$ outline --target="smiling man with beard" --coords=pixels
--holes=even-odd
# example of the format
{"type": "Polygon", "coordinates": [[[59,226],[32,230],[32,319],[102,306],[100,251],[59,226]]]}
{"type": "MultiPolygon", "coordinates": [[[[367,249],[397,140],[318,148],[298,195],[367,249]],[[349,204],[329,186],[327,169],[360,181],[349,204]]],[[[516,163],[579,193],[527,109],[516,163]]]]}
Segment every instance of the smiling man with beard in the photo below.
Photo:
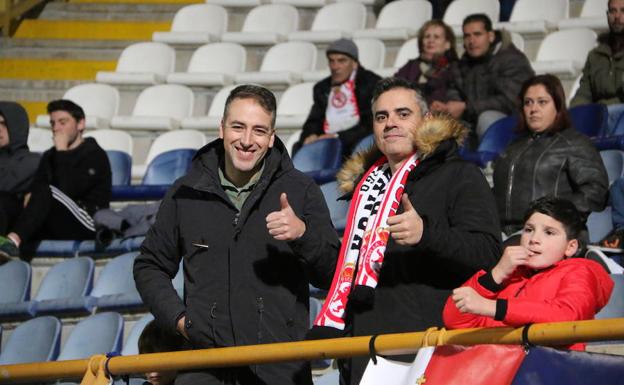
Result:
{"type": "Polygon", "coordinates": [[[598,103],[611,104],[624,103],[624,0],[608,0],[607,18],[610,32],[598,36],[599,45],[589,53],[585,64],[579,88],[571,102],[571,106],[592,103],[598,103]]]}
{"type": "MultiPolygon", "coordinates": [[[[302,340],[309,326],[309,283],[320,288],[328,288],[333,272],[339,242],[320,188],[312,180],[294,168],[283,144],[275,134],[276,100],[268,89],[251,85],[242,85],[233,90],[226,101],[219,139],[199,150],[187,175],[177,180],[162,202],[155,223],[149,231],[134,265],[134,276],[138,290],[159,324],[167,330],[176,331],[185,337],[188,350],[302,340]],[[179,298],[171,282],[182,260],[184,268],[184,300],[179,298]]],[[[175,384],[312,384],[309,362],[288,362],[277,364],[178,373],[175,384]]]]}

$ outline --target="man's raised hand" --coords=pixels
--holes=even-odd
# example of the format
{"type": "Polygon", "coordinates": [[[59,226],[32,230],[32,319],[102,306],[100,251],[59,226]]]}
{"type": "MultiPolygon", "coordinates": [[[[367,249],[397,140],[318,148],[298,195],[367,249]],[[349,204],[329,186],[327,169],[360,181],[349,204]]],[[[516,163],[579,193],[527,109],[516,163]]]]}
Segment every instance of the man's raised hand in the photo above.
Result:
{"type": "Polygon", "coordinates": [[[280,195],[280,210],[272,212],[266,218],[268,232],[277,240],[290,241],[299,238],[305,233],[306,229],[305,223],[296,216],[288,201],[286,192],[280,195]]]}
{"type": "Polygon", "coordinates": [[[404,245],[416,245],[421,241],[423,233],[424,223],[422,219],[416,211],[409,200],[408,195],[404,193],[402,196],[402,201],[404,212],[400,214],[388,218],[387,223],[389,227],[390,234],[397,244],[404,245]]]}

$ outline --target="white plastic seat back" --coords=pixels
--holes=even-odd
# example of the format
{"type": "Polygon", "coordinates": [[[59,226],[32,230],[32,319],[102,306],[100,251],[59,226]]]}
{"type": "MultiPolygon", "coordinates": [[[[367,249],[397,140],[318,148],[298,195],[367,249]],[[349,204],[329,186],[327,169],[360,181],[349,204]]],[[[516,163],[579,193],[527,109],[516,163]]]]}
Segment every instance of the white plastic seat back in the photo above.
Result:
{"type": "Polygon", "coordinates": [[[580,13],[580,17],[583,18],[597,17],[601,17],[607,19],[605,15],[608,9],[608,2],[603,0],[585,0],[582,8],[580,13]]]}
{"type": "Polygon", "coordinates": [[[568,18],[569,14],[569,0],[518,0],[514,6],[509,20],[511,23],[541,20],[545,20],[556,24],[559,20],[568,18]]]}
{"type": "Polygon", "coordinates": [[[91,137],[95,139],[99,146],[106,151],[120,151],[129,154],[132,158],[133,150],[133,140],[131,135],[125,131],[109,129],[104,129],[100,130],[96,130],[85,133],[85,137],[91,137]]]}
{"type": "Polygon", "coordinates": [[[96,116],[109,120],[118,113],[120,101],[119,91],[115,88],[106,84],[87,83],[75,86],[66,91],[63,98],[70,100],[81,106],[87,116],[96,116]]]}
{"type": "Polygon", "coordinates": [[[521,34],[516,32],[510,32],[511,40],[518,50],[524,52],[525,42],[525,41],[521,34]]]}
{"type": "Polygon", "coordinates": [[[242,32],[276,32],[286,35],[291,32],[297,30],[299,26],[299,15],[297,9],[291,5],[285,4],[265,4],[253,8],[247,15],[243,24],[242,32]]]}
{"type": "Polygon", "coordinates": [[[553,32],[546,36],[542,42],[536,56],[536,61],[545,61],[566,60],[571,61],[584,62],[588,53],[596,44],[596,33],[589,29],[570,29],[553,32]]]}
{"type": "Polygon", "coordinates": [[[365,28],[366,16],[366,9],[364,5],[356,2],[344,2],[326,5],[317,12],[311,27],[311,31],[323,31],[334,30],[353,31],[365,28]]]}
{"type": "Polygon", "coordinates": [[[226,100],[230,93],[236,86],[235,85],[224,87],[217,92],[214,97],[212,101],[208,111],[207,116],[211,117],[220,118],[222,117],[224,111],[226,100]]]}
{"type": "Polygon", "coordinates": [[[142,91],[137,99],[132,115],[137,116],[170,117],[179,120],[192,115],[194,104],[194,95],[190,88],[180,85],[170,84],[150,86],[142,91]]]}
{"type": "Polygon", "coordinates": [[[34,127],[30,127],[27,142],[30,151],[35,152],[41,153],[47,150],[53,146],[52,131],[49,129],[34,127]]]}
{"type": "Polygon", "coordinates": [[[425,0],[399,0],[388,3],[384,6],[379,14],[375,27],[376,29],[391,28],[410,28],[417,31],[425,22],[431,19],[432,15],[432,7],[430,2],[425,0]]]}
{"type": "Polygon", "coordinates": [[[187,72],[192,73],[210,72],[227,73],[231,74],[244,71],[247,59],[246,51],[244,47],[235,43],[223,43],[217,43],[207,44],[198,48],[193,54],[190,60],[188,67],[187,72]]]}
{"type": "Polygon", "coordinates": [[[461,26],[466,16],[476,13],[484,13],[494,22],[498,21],[500,16],[500,4],[498,0],[454,0],[449,5],[444,14],[443,21],[450,26],[461,26]]]}
{"type": "Polygon", "coordinates": [[[418,40],[416,37],[405,42],[400,48],[395,60],[394,65],[395,68],[400,68],[408,62],[409,60],[417,58],[419,55],[419,51],[418,40]]]}
{"type": "Polygon", "coordinates": [[[317,50],[314,44],[307,42],[297,42],[293,41],[276,44],[269,49],[265,55],[260,68],[260,72],[278,71],[287,71],[298,72],[309,71],[315,68],[316,64],[317,50]]]}
{"type": "Polygon", "coordinates": [[[156,42],[143,42],[132,44],[124,49],[117,63],[116,72],[149,72],[158,74],[164,76],[174,70],[175,62],[175,53],[174,49],[167,45],[156,42]]]}
{"type": "Polygon", "coordinates": [[[284,92],[280,98],[277,108],[277,115],[293,115],[302,114],[307,115],[313,103],[313,88],[315,83],[311,82],[302,83],[291,86],[284,92]]]}
{"type": "Polygon", "coordinates": [[[377,39],[359,38],[361,39],[352,39],[358,48],[359,61],[364,68],[370,69],[383,68],[385,59],[385,54],[386,50],[385,45],[381,40],[377,39]]]}
{"type": "Polygon", "coordinates": [[[566,101],[566,105],[569,107],[571,101],[580,87],[580,83],[582,76],[582,74],[577,76],[568,93],[567,94],[566,101]]]}
{"type": "Polygon", "coordinates": [[[222,6],[210,4],[192,4],[184,7],[177,11],[173,19],[171,27],[171,31],[176,32],[207,32],[219,36],[227,30],[228,22],[228,17],[227,10],[222,6]]]}
{"type": "Polygon", "coordinates": [[[167,132],[157,137],[152,144],[148,153],[146,161],[147,166],[157,156],[165,152],[177,149],[198,149],[204,146],[207,142],[204,134],[196,130],[187,130],[183,129],[174,131],[167,132]]]}

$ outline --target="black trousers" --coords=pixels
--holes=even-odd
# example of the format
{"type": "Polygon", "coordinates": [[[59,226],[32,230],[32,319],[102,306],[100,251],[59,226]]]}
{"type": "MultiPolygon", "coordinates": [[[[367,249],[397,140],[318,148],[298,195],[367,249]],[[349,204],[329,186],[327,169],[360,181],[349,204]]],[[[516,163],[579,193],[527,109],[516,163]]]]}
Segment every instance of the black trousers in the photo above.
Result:
{"type": "Polygon", "coordinates": [[[12,227],[22,210],[23,204],[21,198],[20,200],[21,195],[16,194],[7,192],[0,192],[0,235],[6,235],[12,227]]]}
{"type": "Polygon", "coordinates": [[[23,242],[33,239],[76,240],[94,239],[95,231],[93,220],[87,212],[81,208],[72,200],[54,186],[41,185],[33,188],[29,202],[20,215],[15,224],[12,231],[18,234],[23,242]]]}

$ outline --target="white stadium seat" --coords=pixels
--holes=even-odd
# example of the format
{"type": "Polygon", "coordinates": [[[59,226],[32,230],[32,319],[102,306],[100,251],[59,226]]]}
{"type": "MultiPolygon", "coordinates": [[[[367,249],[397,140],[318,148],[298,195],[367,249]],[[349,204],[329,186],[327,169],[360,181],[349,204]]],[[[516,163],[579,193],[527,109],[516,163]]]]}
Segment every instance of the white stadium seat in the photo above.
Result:
{"type": "MultiPolygon", "coordinates": [[[[86,129],[97,129],[108,128],[111,120],[113,116],[117,115],[119,109],[120,97],[118,90],[110,85],[104,84],[87,83],[75,86],[66,91],[63,98],[70,100],[82,107],[85,113],[86,129]]],[[[49,114],[37,116],[36,125],[39,127],[50,128],[49,114]]]]}
{"type": "Polygon", "coordinates": [[[548,31],[556,29],[560,20],[565,19],[569,17],[569,0],[517,0],[512,11],[509,22],[498,23],[496,28],[502,28],[512,32],[525,33],[547,33],[548,31]]]}
{"type": "Polygon", "coordinates": [[[152,39],[153,41],[171,44],[191,44],[198,45],[220,40],[222,34],[227,31],[228,21],[228,14],[225,8],[219,5],[203,4],[193,4],[181,8],[175,15],[172,24],[170,32],[154,32],[152,39]]]}
{"type": "Polygon", "coordinates": [[[301,73],[305,71],[310,71],[315,68],[316,64],[317,49],[314,44],[307,42],[284,42],[272,46],[267,52],[264,57],[259,71],[253,72],[243,72],[235,75],[235,83],[255,83],[267,85],[288,85],[301,82],[301,73]]]}
{"type": "Polygon", "coordinates": [[[234,74],[245,71],[247,57],[245,48],[238,44],[234,43],[211,43],[198,48],[192,55],[186,72],[178,72],[167,75],[167,83],[188,85],[189,86],[220,86],[231,84],[234,78],[234,74]]]}
{"type": "Polygon", "coordinates": [[[96,80],[98,83],[119,84],[159,84],[165,81],[166,75],[174,71],[175,61],[175,50],[165,44],[156,42],[144,42],[130,45],[124,49],[117,63],[116,71],[112,72],[108,71],[99,71],[96,75],[96,80]]]}
{"type": "Polygon", "coordinates": [[[133,140],[130,134],[124,131],[109,129],[98,130],[90,131],[85,134],[85,137],[93,137],[104,151],[118,151],[126,153],[132,157],[133,153],[133,140]]]}
{"type": "Polygon", "coordinates": [[[377,20],[375,28],[358,30],[353,33],[353,37],[358,38],[372,38],[384,40],[406,40],[416,35],[421,26],[432,17],[432,7],[430,2],[425,0],[399,0],[386,4],[381,11],[377,20]]]}
{"type": "Polygon", "coordinates": [[[247,14],[241,32],[227,32],[222,35],[222,41],[238,43],[245,45],[270,45],[286,41],[289,33],[297,30],[299,26],[299,14],[296,8],[291,5],[285,4],[266,4],[254,8],[247,14]]]}
{"type": "Polygon", "coordinates": [[[608,30],[608,24],[606,14],[608,7],[607,1],[601,0],[585,0],[579,17],[566,19],[561,20],[558,25],[559,29],[582,28],[588,28],[596,30],[608,30]]]}
{"type": "Polygon", "coordinates": [[[536,57],[536,61],[531,64],[537,74],[550,73],[558,75],[566,75],[571,77],[575,77],[581,72],[588,53],[597,43],[596,40],[597,35],[593,30],[587,29],[569,29],[567,30],[555,31],[545,37],[541,44],[536,57]]]}
{"type": "Polygon", "coordinates": [[[181,120],[192,115],[194,104],[194,94],[189,88],[181,85],[169,84],[152,86],[145,89],[139,94],[131,116],[117,116],[112,119],[111,124],[111,128],[121,129],[154,131],[179,129],[181,120]]]}
{"type": "Polygon", "coordinates": [[[226,100],[229,94],[235,87],[234,85],[224,87],[217,92],[212,101],[206,116],[196,117],[189,117],[182,120],[181,127],[184,129],[209,130],[213,130],[218,128],[223,114],[226,100]]]}
{"type": "Polygon", "coordinates": [[[305,121],[313,104],[313,91],[314,83],[309,82],[290,86],[282,95],[277,106],[276,117],[276,129],[300,129],[305,121]]]}
{"type": "Polygon", "coordinates": [[[463,21],[467,15],[478,13],[484,13],[489,16],[493,23],[498,22],[500,15],[500,5],[499,0],[455,0],[450,3],[445,12],[443,19],[444,22],[452,28],[457,37],[463,35],[462,27],[463,21]]]}
{"type": "Polygon", "coordinates": [[[317,12],[309,31],[296,31],[289,34],[289,40],[294,41],[298,40],[309,41],[317,43],[329,43],[342,38],[351,38],[354,31],[362,29],[365,27],[367,13],[366,8],[363,4],[356,2],[341,2],[324,6],[317,12]]]}
{"type": "Polygon", "coordinates": [[[418,57],[419,55],[418,38],[412,38],[404,43],[399,50],[394,63],[393,67],[388,67],[374,71],[378,74],[383,77],[387,77],[391,76],[403,66],[410,60],[418,57]]]}

